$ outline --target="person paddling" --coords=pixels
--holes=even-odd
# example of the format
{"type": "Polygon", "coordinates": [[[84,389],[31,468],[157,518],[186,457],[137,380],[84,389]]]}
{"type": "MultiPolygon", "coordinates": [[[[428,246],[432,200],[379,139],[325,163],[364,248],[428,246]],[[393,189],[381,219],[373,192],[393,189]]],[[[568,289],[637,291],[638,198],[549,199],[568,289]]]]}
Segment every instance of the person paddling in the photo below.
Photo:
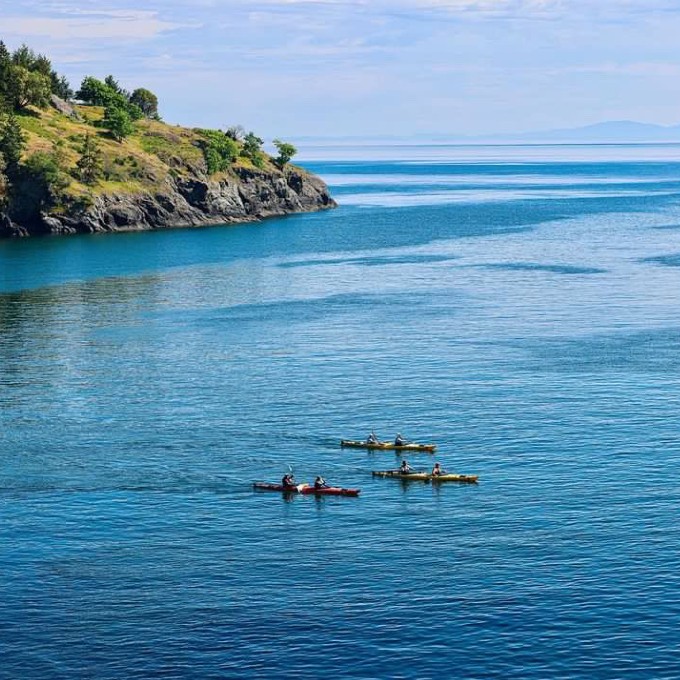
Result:
{"type": "Polygon", "coordinates": [[[407,444],[407,440],[400,434],[402,433],[398,433],[395,438],[394,442],[395,446],[403,446],[407,444]]]}
{"type": "Polygon", "coordinates": [[[404,459],[401,464],[399,470],[400,474],[409,474],[413,472],[413,470],[406,460],[404,459]]]}
{"type": "Polygon", "coordinates": [[[376,445],[380,443],[374,431],[371,431],[366,440],[367,444],[376,445]]]}
{"type": "Polygon", "coordinates": [[[286,473],[282,479],[282,485],[285,489],[296,489],[296,485],[294,479],[293,473],[286,473]]]}
{"type": "Polygon", "coordinates": [[[432,477],[433,476],[440,476],[443,474],[443,470],[441,468],[440,463],[436,462],[431,472],[432,477]]]}
{"type": "Polygon", "coordinates": [[[321,476],[317,476],[314,483],[314,488],[316,489],[320,489],[329,488],[329,486],[326,482],[324,478],[321,476]]]}

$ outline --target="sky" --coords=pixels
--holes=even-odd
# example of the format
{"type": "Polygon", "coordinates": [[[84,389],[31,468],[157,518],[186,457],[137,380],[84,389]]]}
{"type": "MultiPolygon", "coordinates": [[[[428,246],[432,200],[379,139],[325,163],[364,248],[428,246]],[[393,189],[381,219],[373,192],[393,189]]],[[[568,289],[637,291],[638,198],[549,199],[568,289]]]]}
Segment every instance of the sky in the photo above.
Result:
{"type": "Polygon", "coordinates": [[[11,50],[24,43],[51,58],[53,65],[76,89],[85,75],[102,78],[112,73],[125,88],[147,87],[158,95],[163,119],[174,124],[223,128],[238,123],[266,138],[408,136],[470,136],[576,127],[611,120],[630,120],[667,125],[680,124],[680,0],[87,0],[0,0],[0,37],[11,50]]]}

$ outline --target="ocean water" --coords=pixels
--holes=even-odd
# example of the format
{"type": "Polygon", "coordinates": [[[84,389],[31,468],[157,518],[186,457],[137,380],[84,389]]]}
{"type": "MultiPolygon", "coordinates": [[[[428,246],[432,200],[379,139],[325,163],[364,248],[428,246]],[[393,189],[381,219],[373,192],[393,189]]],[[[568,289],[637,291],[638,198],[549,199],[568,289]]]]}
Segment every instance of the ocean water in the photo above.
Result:
{"type": "Polygon", "coordinates": [[[339,209],[234,227],[0,242],[0,675],[1,679],[244,678],[680,678],[680,426],[680,146],[334,148],[307,150],[303,164],[328,179],[339,209]],[[340,438],[363,438],[372,428],[385,440],[400,431],[414,440],[438,442],[438,454],[407,456],[412,466],[429,468],[436,459],[448,470],[481,475],[479,485],[432,485],[371,477],[371,470],[396,467],[400,456],[339,448],[340,438]],[[359,498],[317,498],[253,492],[252,481],[278,481],[290,468],[301,482],[322,473],[330,483],[362,488],[359,498]]]}

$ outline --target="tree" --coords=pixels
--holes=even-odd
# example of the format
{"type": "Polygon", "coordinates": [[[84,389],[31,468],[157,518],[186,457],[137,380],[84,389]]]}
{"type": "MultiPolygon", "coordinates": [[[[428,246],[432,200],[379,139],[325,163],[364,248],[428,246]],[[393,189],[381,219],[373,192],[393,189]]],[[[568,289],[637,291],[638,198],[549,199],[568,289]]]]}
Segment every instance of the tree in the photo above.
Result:
{"type": "Polygon", "coordinates": [[[105,83],[91,76],[87,76],[83,80],[80,88],[76,94],[77,98],[87,103],[98,106],[103,106],[107,108],[115,108],[125,112],[133,122],[140,119],[145,115],[138,104],[130,101],[127,92],[121,89],[117,82],[112,76],[107,76],[105,83]]]}
{"type": "Polygon", "coordinates": [[[64,76],[60,76],[53,70],[50,75],[51,87],[51,92],[62,99],[68,101],[73,97],[73,92],[68,81],[64,76]]]}
{"type": "Polygon", "coordinates": [[[36,60],[37,56],[34,51],[24,44],[23,44],[12,53],[12,63],[27,69],[27,70],[31,70],[36,60]]]}
{"type": "Polygon", "coordinates": [[[28,67],[30,71],[38,73],[50,78],[52,71],[51,61],[44,55],[39,54],[34,56],[32,64],[28,67]]]}
{"type": "Polygon", "coordinates": [[[6,165],[2,154],[0,154],[0,209],[5,208],[7,201],[7,197],[9,186],[8,178],[6,177],[5,172],[6,165]]]}
{"type": "Polygon", "coordinates": [[[13,113],[8,116],[0,124],[0,153],[4,158],[6,165],[7,174],[11,179],[17,172],[20,160],[26,144],[24,134],[16,117],[13,113]]]}
{"type": "Polygon", "coordinates": [[[227,169],[229,166],[238,156],[239,149],[238,144],[224,133],[218,130],[199,129],[198,131],[203,137],[201,144],[208,174],[212,174],[227,169]]]}
{"type": "Polygon", "coordinates": [[[246,134],[245,129],[240,125],[233,125],[228,127],[225,133],[228,137],[235,141],[239,141],[243,140],[246,134]]]}
{"type": "Polygon", "coordinates": [[[9,105],[8,96],[8,83],[12,65],[11,56],[4,43],[5,42],[0,41],[0,110],[6,109],[9,105]]]}
{"type": "Polygon", "coordinates": [[[278,156],[274,159],[274,163],[281,169],[290,161],[293,156],[297,154],[297,150],[295,146],[277,139],[276,138],[273,142],[278,151],[278,156]]]}
{"type": "Polygon", "coordinates": [[[81,181],[88,185],[94,185],[102,174],[103,164],[103,158],[100,146],[97,139],[88,133],[84,138],[83,143],[80,149],[81,157],[76,163],[81,181]]]}
{"type": "Polygon", "coordinates": [[[130,103],[139,107],[145,117],[158,119],[158,98],[154,93],[144,88],[136,88],[133,92],[130,98],[130,103]]]}
{"type": "Polygon", "coordinates": [[[118,82],[112,75],[107,75],[103,83],[110,88],[110,89],[119,94],[124,93],[118,82]]]}
{"type": "Polygon", "coordinates": [[[125,109],[113,105],[107,107],[102,122],[102,126],[109,131],[113,138],[117,141],[122,142],[124,138],[128,136],[134,132],[134,127],[130,115],[125,109]]]}
{"type": "Polygon", "coordinates": [[[124,109],[128,114],[133,122],[141,119],[145,116],[142,110],[137,104],[128,102],[124,109]]]}
{"type": "Polygon", "coordinates": [[[245,135],[243,143],[243,155],[251,158],[261,151],[261,148],[263,144],[263,140],[257,136],[251,131],[245,135]]]}
{"type": "Polygon", "coordinates": [[[91,76],[86,76],[83,80],[79,90],[75,93],[78,100],[97,106],[107,106],[111,104],[115,98],[116,93],[103,82],[91,76]]]}
{"type": "Polygon", "coordinates": [[[41,107],[47,106],[51,90],[51,86],[49,77],[19,65],[11,65],[7,85],[7,98],[11,107],[17,112],[29,105],[41,107]]]}
{"type": "Polygon", "coordinates": [[[0,108],[10,109],[18,111],[29,105],[43,107],[48,104],[52,81],[51,61],[43,55],[37,54],[25,45],[21,45],[11,56],[4,43],[0,42],[0,108]]]}
{"type": "Polygon", "coordinates": [[[57,139],[53,144],[52,157],[57,168],[61,172],[66,172],[67,168],[67,156],[65,143],[63,139],[57,139]]]}
{"type": "Polygon", "coordinates": [[[39,151],[30,155],[23,166],[23,172],[27,174],[33,182],[42,186],[43,190],[41,193],[44,197],[43,201],[52,203],[59,199],[63,191],[70,183],[68,176],[62,170],[58,165],[58,161],[54,153],[50,153],[39,151]]]}

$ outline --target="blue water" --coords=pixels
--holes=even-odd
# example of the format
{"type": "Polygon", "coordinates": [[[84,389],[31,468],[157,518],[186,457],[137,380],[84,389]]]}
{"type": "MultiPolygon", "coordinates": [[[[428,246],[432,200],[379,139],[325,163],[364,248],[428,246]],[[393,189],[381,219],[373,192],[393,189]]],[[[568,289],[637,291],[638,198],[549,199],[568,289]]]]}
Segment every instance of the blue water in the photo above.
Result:
{"type": "Polygon", "coordinates": [[[326,178],[340,204],[338,210],[234,227],[0,242],[0,679],[229,678],[680,678],[680,526],[678,519],[680,364],[680,146],[592,147],[421,147],[309,152],[307,166],[326,178]],[[385,439],[399,431],[416,440],[439,442],[437,456],[412,455],[410,463],[481,475],[479,485],[430,485],[373,478],[369,471],[397,466],[395,454],[339,449],[340,438],[364,438],[371,428],[385,439]],[[334,484],[362,487],[360,498],[283,497],[251,490],[253,480],[277,481],[291,466],[300,482],[321,473],[334,484]]]}

